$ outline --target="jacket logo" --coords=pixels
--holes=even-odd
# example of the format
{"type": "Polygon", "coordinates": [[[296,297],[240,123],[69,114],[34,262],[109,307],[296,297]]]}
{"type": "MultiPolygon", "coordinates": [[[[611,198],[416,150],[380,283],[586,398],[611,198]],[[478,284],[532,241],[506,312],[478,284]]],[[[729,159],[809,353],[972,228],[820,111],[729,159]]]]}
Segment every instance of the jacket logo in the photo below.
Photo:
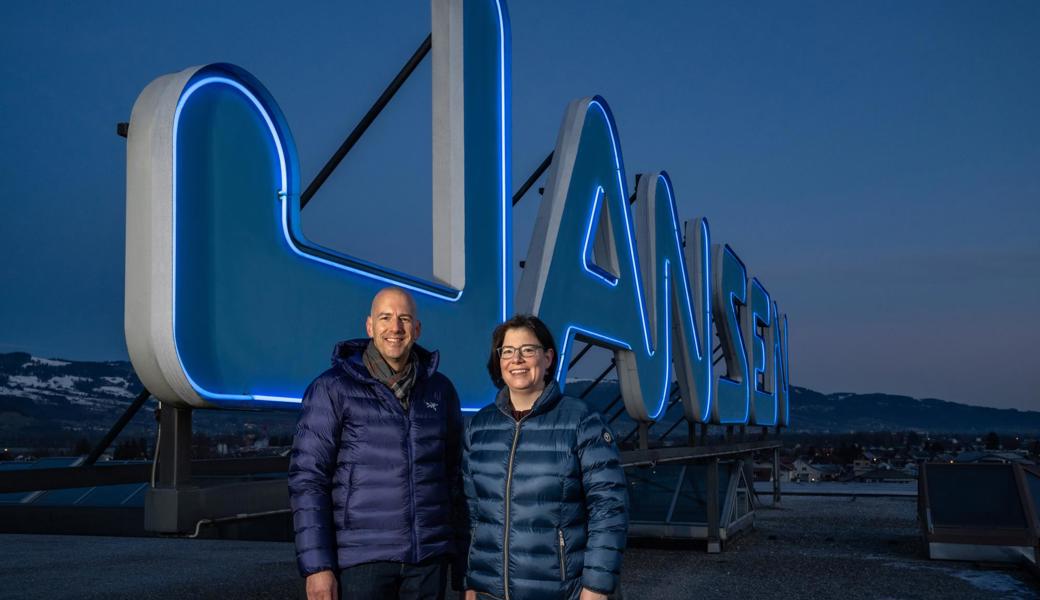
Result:
{"type": "Polygon", "coordinates": [[[425,401],[426,406],[431,409],[435,411],[438,407],[438,402],[425,401]]]}

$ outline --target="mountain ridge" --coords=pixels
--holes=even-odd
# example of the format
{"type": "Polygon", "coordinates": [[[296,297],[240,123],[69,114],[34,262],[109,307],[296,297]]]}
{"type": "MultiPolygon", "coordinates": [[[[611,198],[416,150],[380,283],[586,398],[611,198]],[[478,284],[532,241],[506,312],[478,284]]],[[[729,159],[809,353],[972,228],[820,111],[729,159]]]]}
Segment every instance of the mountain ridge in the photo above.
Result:
{"type": "MultiPolygon", "coordinates": [[[[7,445],[40,443],[49,439],[95,438],[106,432],[142,388],[128,360],[95,362],[36,357],[24,352],[0,353],[0,441],[7,445]]],[[[825,394],[803,387],[791,386],[791,432],[840,433],[878,431],[906,431],[958,433],[1040,433],[1040,412],[975,406],[931,398],[919,399],[901,395],[878,393],[860,394],[845,392],[825,394]]],[[[295,426],[296,411],[197,411],[196,431],[204,433],[233,433],[245,427],[271,428],[271,434],[289,434],[295,426]]],[[[616,380],[605,380],[587,396],[589,403],[603,411],[618,394],[616,380]]],[[[148,410],[138,413],[128,426],[126,435],[150,435],[154,430],[154,419],[148,410]]],[[[580,380],[568,382],[568,393],[580,394],[591,382],[580,380]]],[[[682,411],[674,408],[662,419],[663,423],[673,423],[682,411]]],[[[627,415],[622,415],[613,426],[624,430],[627,415]]],[[[618,403],[608,411],[611,415],[617,411],[618,403]]],[[[677,434],[685,428],[676,427],[677,434]]]]}

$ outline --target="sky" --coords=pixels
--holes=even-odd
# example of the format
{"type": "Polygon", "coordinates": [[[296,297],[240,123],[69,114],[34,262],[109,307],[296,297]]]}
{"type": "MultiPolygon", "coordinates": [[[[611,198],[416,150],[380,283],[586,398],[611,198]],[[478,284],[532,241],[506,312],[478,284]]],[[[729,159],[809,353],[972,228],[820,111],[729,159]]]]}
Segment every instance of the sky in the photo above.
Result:
{"type": "MultiPolygon", "coordinates": [[[[665,169],[673,179],[680,218],[708,217],[714,241],[729,243],[789,315],[791,383],[824,392],[885,392],[989,406],[1040,410],[1040,317],[1040,236],[1040,3],[1032,1],[716,2],[517,0],[509,6],[512,35],[512,180],[516,189],[554,146],[565,107],[572,99],[600,94],[614,110],[628,175],[665,169]]],[[[89,360],[126,359],[122,312],[125,211],[125,140],[115,134],[142,89],[156,77],[195,65],[226,61],[244,67],[266,85],[285,114],[298,146],[302,183],[308,183],[429,31],[429,5],[423,1],[343,2],[69,2],[6,0],[0,4],[0,167],[5,182],[0,223],[0,352],[27,351],[39,356],[89,360]]],[[[428,59],[303,213],[304,232],[319,243],[419,275],[430,275],[430,67],[428,59]],[[383,241],[390,226],[412,244],[398,248],[383,241]]],[[[540,197],[532,193],[513,211],[516,260],[525,257],[540,197]]]]}

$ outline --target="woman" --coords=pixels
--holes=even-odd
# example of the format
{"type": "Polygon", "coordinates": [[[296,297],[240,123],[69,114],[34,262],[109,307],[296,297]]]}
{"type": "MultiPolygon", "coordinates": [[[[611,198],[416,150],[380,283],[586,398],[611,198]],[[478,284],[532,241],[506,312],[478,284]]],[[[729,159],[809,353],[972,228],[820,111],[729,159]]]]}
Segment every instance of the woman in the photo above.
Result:
{"type": "Polygon", "coordinates": [[[546,325],[534,316],[518,315],[494,329],[487,371],[500,391],[494,402],[474,415],[464,438],[463,474],[472,530],[465,599],[536,600],[603,600],[616,589],[627,529],[627,492],[616,442],[601,416],[580,400],[562,395],[555,381],[557,354],[555,343],[546,325]]]}

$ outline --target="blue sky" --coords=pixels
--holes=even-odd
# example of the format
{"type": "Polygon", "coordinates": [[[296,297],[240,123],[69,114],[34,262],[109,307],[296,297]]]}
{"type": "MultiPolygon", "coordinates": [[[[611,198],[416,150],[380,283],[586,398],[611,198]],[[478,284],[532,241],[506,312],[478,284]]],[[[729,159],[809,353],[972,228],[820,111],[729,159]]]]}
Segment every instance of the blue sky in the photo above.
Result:
{"type": "MultiPolygon", "coordinates": [[[[731,244],[789,314],[792,383],[824,391],[889,392],[1000,407],[1040,408],[1037,307],[1040,303],[1040,68],[1040,4],[1032,2],[597,2],[523,0],[510,5],[512,28],[513,181],[518,186],[552,148],[567,101],[600,93],[614,109],[629,175],[664,168],[673,177],[681,218],[709,217],[714,241],[731,244]]],[[[82,359],[125,359],[122,329],[125,141],[113,133],[143,87],[156,77],[194,65],[220,61],[239,64],[264,82],[287,116],[299,149],[302,178],[307,183],[430,29],[426,2],[126,2],[78,3],[8,0],[0,4],[0,159],[6,184],[0,233],[0,352],[26,350],[38,355],[82,359]]],[[[430,72],[426,62],[302,217],[306,233],[322,243],[419,274],[429,273],[430,72]],[[414,245],[388,249],[375,233],[388,218],[414,245]],[[375,189],[390,189],[392,203],[370,201],[375,189]]],[[[515,210],[516,257],[523,258],[538,205],[533,194],[515,210]]]]}

